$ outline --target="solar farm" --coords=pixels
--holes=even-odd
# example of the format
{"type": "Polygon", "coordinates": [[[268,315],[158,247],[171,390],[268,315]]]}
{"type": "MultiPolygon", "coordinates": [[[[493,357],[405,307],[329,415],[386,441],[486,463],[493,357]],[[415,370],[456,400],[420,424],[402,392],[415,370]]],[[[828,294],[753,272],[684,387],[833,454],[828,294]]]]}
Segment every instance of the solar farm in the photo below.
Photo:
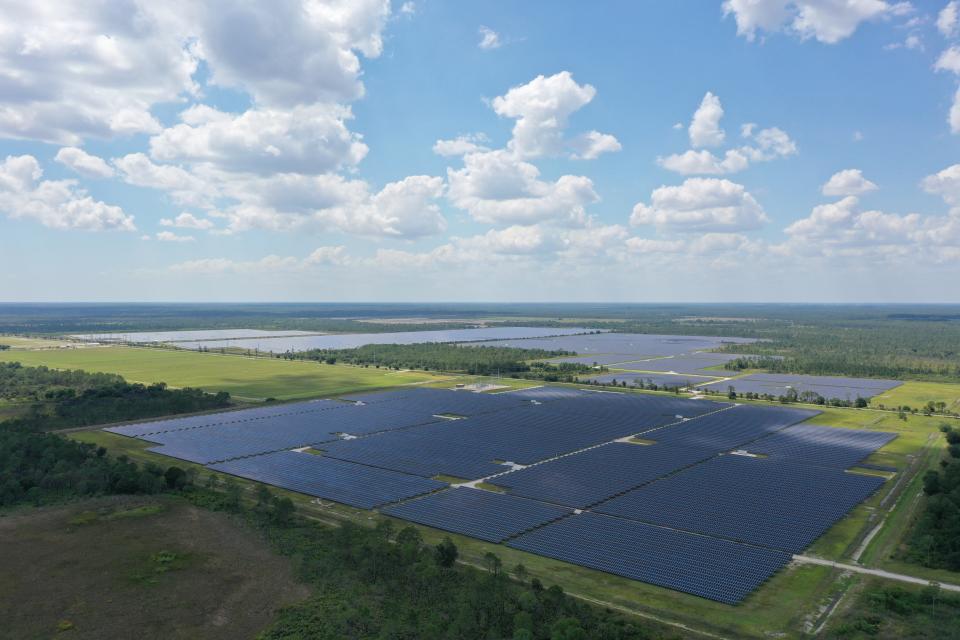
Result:
{"type": "Polygon", "coordinates": [[[890,433],[804,424],[817,410],[747,405],[665,395],[617,393],[547,386],[499,393],[410,388],[112,427],[105,430],[144,441],[153,453],[204,465],[210,469],[361,509],[374,509],[388,516],[731,605],[738,604],[889,480],[884,476],[854,470],[896,436],[890,433]]]}

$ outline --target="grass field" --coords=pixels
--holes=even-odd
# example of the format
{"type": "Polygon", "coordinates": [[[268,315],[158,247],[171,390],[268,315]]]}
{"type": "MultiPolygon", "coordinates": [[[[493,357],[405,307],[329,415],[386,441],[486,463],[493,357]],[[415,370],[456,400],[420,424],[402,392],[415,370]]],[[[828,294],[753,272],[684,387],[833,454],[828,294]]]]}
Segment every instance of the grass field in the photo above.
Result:
{"type": "Polygon", "coordinates": [[[912,408],[921,408],[931,401],[936,402],[941,401],[947,403],[947,409],[951,411],[960,411],[960,384],[932,382],[909,381],[897,387],[874,397],[871,401],[872,406],[882,404],[888,407],[908,406],[912,408]]]}
{"type": "Polygon", "coordinates": [[[6,345],[14,349],[43,349],[56,348],[68,345],[77,344],[66,340],[35,338],[20,336],[0,335],[0,345],[6,345]]]}
{"type": "Polygon", "coordinates": [[[107,640],[133,638],[251,638],[269,624],[278,608],[306,598],[310,590],[295,580],[291,561],[273,554],[258,534],[235,523],[228,516],[193,507],[177,499],[114,497],[83,501],[66,506],[12,511],[0,519],[0,616],[3,622],[0,638],[65,638],[107,640]]]}
{"type": "Polygon", "coordinates": [[[443,378],[422,372],[398,372],[345,365],[328,365],[312,362],[235,356],[174,350],[113,346],[97,348],[38,351],[0,351],[0,361],[17,361],[30,366],[42,365],[60,369],[81,369],[93,372],[117,373],[131,382],[165,382],[173,387],[197,387],[212,391],[227,391],[239,399],[260,400],[265,398],[292,399],[327,396],[415,383],[439,381],[443,378]]]}

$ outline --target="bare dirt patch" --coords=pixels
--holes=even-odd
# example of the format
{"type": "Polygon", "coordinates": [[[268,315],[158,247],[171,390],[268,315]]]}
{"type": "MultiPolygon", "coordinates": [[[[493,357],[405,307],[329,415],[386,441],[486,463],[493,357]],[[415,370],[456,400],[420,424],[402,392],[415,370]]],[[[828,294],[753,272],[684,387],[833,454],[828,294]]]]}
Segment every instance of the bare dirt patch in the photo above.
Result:
{"type": "Polygon", "coordinates": [[[61,507],[17,511],[0,519],[0,638],[29,639],[59,637],[80,640],[187,638],[232,639],[252,638],[270,622],[277,609],[307,597],[307,587],[295,581],[290,560],[274,555],[258,535],[223,515],[199,509],[172,498],[103,498],[61,507]]]}

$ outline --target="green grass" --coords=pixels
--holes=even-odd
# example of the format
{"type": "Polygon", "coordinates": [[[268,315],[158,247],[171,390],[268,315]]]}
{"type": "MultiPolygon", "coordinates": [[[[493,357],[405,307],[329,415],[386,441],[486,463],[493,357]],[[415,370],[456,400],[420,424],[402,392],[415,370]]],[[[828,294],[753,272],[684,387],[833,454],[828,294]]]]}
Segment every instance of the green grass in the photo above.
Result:
{"type": "Polygon", "coordinates": [[[888,407],[908,406],[912,408],[921,408],[931,401],[942,401],[946,403],[949,411],[960,411],[960,384],[932,382],[909,381],[897,387],[872,398],[871,405],[877,405],[882,404],[888,407]]]}
{"type": "Polygon", "coordinates": [[[65,340],[55,339],[36,338],[21,336],[0,335],[0,345],[5,345],[9,346],[13,349],[44,349],[55,348],[68,345],[74,345],[78,343],[65,340]]]}
{"type": "Polygon", "coordinates": [[[113,346],[109,347],[37,351],[0,351],[0,361],[18,361],[27,366],[46,366],[59,369],[76,369],[119,374],[129,381],[146,383],[165,382],[172,387],[195,387],[213,391],[226,391],[240,399],[260,400],[270,397],[284,400],[337,395],[352,392],[385,388],[406,384],[439,381],[439,377],[423,372],[391,371],[345,365],[329,365],[303,361],[235,356],[175,350],[113,346]]]}

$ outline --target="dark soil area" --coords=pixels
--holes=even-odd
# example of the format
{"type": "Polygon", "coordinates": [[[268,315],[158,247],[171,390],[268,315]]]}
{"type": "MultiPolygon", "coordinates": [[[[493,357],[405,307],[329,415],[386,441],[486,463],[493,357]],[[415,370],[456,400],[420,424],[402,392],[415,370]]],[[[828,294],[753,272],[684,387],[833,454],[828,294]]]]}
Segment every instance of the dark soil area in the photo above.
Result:
{"type": "Polygon", "coordinates": [[[59,507],[20,510],[0,517],[0,637],[20,640],[60,638],[75,640],[208,638],[229,640],[252,638],[270,622],[279,607],[307,598],[308,588],[295,580],[290,560],[274,555],[263,540],[224,514],[200,510],[176,499],[120,497],[96,499],[59,507]]]}

